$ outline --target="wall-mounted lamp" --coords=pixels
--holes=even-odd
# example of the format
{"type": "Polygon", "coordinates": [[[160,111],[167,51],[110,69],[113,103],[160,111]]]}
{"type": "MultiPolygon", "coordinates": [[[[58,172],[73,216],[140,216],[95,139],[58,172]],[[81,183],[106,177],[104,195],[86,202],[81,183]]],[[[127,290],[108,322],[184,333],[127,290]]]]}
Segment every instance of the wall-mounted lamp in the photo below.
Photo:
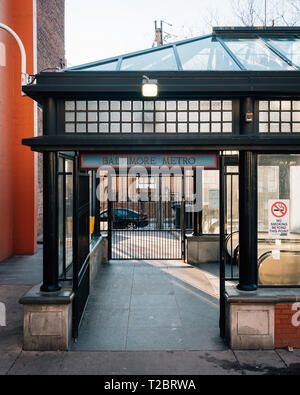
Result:
{"type": "Polygon", "coordinates": [[[150,80],[149,77],[145,76],[143,76],[142,87],[142,95],[145,97],[154,97],[158,96],[158,81],[156,80],[150,80]]]}
{"type": "MultiPolygon", "coordinates": [[[[21,85],[27,85],[30,81],[30,76],[27,74],[26,69],[26,54],[24,46],[21,40],[17,34],[9,27],[6,25],[2,23],[0,23],[0,29],[6,30],[9,33],[15,38],[19,47],[21,55],[21,85]]],[[[23,96],[27,95],[22,92],[23,96]]]]}
{"type": "Polygon", "coordinates": [[[245,121],[246,123],[250,123],[253,122],[253,113],[246,113],[245,116],[245,121]]]}

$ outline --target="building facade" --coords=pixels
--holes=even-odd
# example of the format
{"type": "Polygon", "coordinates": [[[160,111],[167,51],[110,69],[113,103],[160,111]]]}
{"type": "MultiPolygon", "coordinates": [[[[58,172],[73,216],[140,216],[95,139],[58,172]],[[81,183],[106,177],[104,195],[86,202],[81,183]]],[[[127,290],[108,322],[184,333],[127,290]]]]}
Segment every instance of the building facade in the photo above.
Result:
{"type": "MultiPolygon", "coordinates": [[[[0,107],[1,111],[0,124],[0,222],[1,229],[0,254],[0,261],[14,254],[33,254],[36,250],[38,222],[41,230],[42,219],[40,215],[42,208],[38,206],[38,194],[41,190],[38,183],[42,173],[38,173],[38,158],[36,154],[23,149],[21,142],[22,138],[33,135],[38,136],[41,125],[42,114],[40,108],[27,97],[21,96],[20,76],[21,72],[21,58],[19,49],[15,40],[7,31],[0,29],[0,82],[1,86],[0,99],[0,107]]],[[[61,68],[64,64],[64,0],[55,0],[50,2],[45,0],[2,0],[0,6],[0,22],[6,25],[15,31],[22,41],[27,55],[27,73],[33,75],[46,68],[61,68]]]]}

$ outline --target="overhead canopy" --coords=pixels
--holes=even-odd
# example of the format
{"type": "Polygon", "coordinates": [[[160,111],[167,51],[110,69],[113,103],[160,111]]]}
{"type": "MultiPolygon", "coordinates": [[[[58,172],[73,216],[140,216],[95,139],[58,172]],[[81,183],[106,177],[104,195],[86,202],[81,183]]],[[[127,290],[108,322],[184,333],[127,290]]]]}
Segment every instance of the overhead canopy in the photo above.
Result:
{"type": "Polygon", "coordinates": [[[214,28],[212,35],[203,36],[136,52],[65,69],[64,71],[181,71],[286,71],[300,70],[300,28],[214,28]]]}

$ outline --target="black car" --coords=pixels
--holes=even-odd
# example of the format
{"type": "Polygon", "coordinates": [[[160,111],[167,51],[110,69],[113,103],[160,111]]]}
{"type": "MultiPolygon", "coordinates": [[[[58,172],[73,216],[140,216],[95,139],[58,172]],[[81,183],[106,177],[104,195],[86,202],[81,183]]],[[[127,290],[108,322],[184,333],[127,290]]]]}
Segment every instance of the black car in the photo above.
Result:
{"type": "MultiPolygon", "coordinates": [[[[148,219],[148,215],[128,209],[124,208],[116,208],[112,210],[113,229],[135,229],[139,227],[146,227],[149,223],[148,219]]],[[[100,212],[100,221],[108,221],[108,210],[100,212]]]]}

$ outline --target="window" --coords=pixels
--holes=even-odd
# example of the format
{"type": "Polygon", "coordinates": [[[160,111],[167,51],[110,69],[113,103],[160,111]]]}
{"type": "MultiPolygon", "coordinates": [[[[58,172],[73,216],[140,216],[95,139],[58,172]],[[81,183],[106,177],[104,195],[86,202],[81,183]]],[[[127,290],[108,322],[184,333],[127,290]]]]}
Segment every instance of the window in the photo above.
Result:
{"type": "Polygon", "coordinates": [[[6,65],[6,48],[4,43],[0,42],[0,67],[5,67],[6,65]]]}
{"type": "Polygon", "coordinates": [[[299,206],[300,194],[300,155],[286,154],[288,155],[258,155],[258,271],[259,283],[262,285],[300,285],[300,210],[299,206]]]}
{"type": "Polygon", "coordinates": [[[274,100],[272,101],[259,101],[259,133],[300,133],[300,101],[292,100],[274,100]]]}
{"type": "Polygon", "coordinates": [[[198,133],[233,133],[233,103],[229,100],[174,100],[164,101],[160,100],[156,101],[65,101],[65,134],[124,133],[157,133],[162,134],[189,133],[193,134],[198,133]]]}
{"type": "Polygon", "coordinates": [[[73,261],[73,161],[64,157],[60,156],[58,158],[58,191],[59,209],[58,218],[59,254],[59,274],[61,278],[66,278],[68,272],[71,268],[73,261]]]}

